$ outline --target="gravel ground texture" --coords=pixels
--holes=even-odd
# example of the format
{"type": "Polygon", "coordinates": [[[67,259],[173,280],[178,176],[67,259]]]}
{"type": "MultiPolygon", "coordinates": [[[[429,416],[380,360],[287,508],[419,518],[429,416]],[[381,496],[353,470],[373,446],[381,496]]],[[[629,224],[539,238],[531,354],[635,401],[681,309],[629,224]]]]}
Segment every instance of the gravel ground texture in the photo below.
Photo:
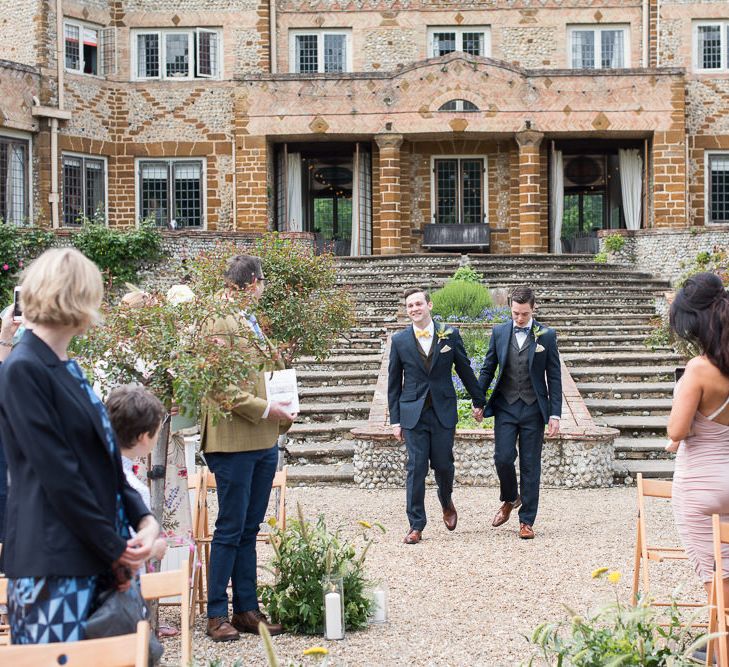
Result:
{"type": "MultiPolygon", "coordinates": [[[[304,488],[287,490],[288,516],[295,516],[297,501],[308,518],[323,512],[330,526],[341,525],[354,536],[358,520],[380,521],[389,531],[378,536],[367,557],[370,575],[385,580],[389,591],[389,622],[347,634],[343,641],[326,641],[319,636],[282,635],[273,639],[281,665],[323,665],[321,659],[302,656],[305,648],[324,645],[329,652],[325,662],[328,666],[440,665],[496,667],[518,665],[534,653],[526,638],[543,621],[565,618],[564,604],[582,614],[616,598],[629,604],[635,540],[636,488],[577,490],[542,489],[534,541],[519,540],[517,516],[498,529],[490,526],[499,504],[497,489],[464,487],[453,492],[460,519],[455,533],[446,531],[434,489],[428,489],[426,503],[430,519],[420,545],[406,545],[401,542],[407,530],[404,490],[369,491],[351,488],[304,488]],[[605,566],[624,573],[618,585],[591,579],[592,569],[605,566]]],[[[260,638],[244,634],[238,642],[216,644],[205,636],[205,619],[198,617],[194,626],[193,649],[195,664],[207,667],[211,660],[219,659],[221,667],[267,665],[260,638]]],[[[704,593],[691,567],[684,561],[651,564],[651,587],[656,597],[666,597],[677,590],[680,598],[704,603],[704,593]]],[[[669,501],[657,500],[648,505],[649,544],[678,545],[669,501]]],[[[179,654],[176,639],[168,639],[164,664],[178,664],[179,654]]],[[[269,545],[259,546],[259,564],[268,563],[271,553],[269,545]]],[[[163,610],[163,620],[180,623],[173,608],[163,610]]]]}

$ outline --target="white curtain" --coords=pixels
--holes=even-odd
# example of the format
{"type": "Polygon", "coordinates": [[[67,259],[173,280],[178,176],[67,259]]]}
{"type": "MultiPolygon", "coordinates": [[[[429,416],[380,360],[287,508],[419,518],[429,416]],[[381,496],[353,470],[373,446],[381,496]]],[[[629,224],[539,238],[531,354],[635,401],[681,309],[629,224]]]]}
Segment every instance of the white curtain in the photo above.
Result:
{"type": "Polygon", "coordinates": [[[360,216],[360,198],[359,194],[360,186],[360,175],[359,177],[360,167],[359,161],[360,149],[359,144],[356,144],[356,148],[353,161],[352,198],[352,203],[351,214],[352,218],[351,227],[351,239],[350,256],[357,256],[361,255],[361,239],[360,216]]]}
{"type": "Polygon", "coordinates": [[[352,256],[370,255],[372,251],[371,235],[372,221],[371,194],[371,169],[370,154],[368,150],[364,149],[358,144],[354,157],[353,163],[352,212],[352,228],[350,254],[352,256]]]}
{"type": "Polygon", "coordinates": [[[632,230],[640,229],[641,223],[642,173],[642,158],[638,149],[618,149],[623,211],[627,229],[632,230]]]}
{"type": "Polygon", "coordinates": [[[302,176],[301,153],[289,153],[287,163],[287,210],[288,214],[287,227],[288,231],[300,232],[303,230],[302,185],[302,176]]]}
{"type": "Polygon", "coordinates": [[[561,234],[563,217],[564,201],[564,181],[563,158],[562,151],[555,150],[552,146],[552,154],[550,178],[550,206],[552,214],[552,252],[555,254],[562,254],[562,249],[561,234]]]}

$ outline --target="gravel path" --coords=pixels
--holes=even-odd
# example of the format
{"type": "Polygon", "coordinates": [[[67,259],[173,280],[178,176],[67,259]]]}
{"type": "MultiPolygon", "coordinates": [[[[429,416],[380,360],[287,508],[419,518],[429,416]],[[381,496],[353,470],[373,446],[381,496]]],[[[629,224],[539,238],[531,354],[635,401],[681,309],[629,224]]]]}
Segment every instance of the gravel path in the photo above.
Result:
{"type": "MultiPolygon", "coordinates": [[[[354,534],[356,520],[381,521],[389,531],[379,536],[368,554],[369,572],[386,580],[390,595],[389,623],[348,634],[343,642],[325,642],[322,638],[285,635],[273,638],[281,664],[319,665],[317,659],[301,657],[305,648],[322,644],[329,649],[328,666],[445,665],[498,667],[517,665],[529,656],[531,649],[525,639],[541,621],[564,617],[563,603],[581,614],[613,598],[615,588],[603,580],[591,581],[590,572],[601,565],[619,570],[625,575],[616,588],[622,601],[629,602],[634,542],[636,506],[635,488],[572,491],[543,489],[534,541],[518,540],[516,517],[499,529],[491,528],[491,520],[499,504],[496,488],[457,488],[453,497],[460,514],[457,531],[448,534],[442,522],[434,489],[426,493],[430,523],[420,544],[412,546],[401,543],[407,527],[404,509],[404,490],[369,491],[347,488],[305,488],[288,490],[287,503],[290,517],[299,501],[308,517],[323,513],[331,525],[351,526],[354,534]]],[[[209,659],[220,658],[226,667],[240,660],[243,665],[266,665],[259,638],[247,635],[237,642],[216,645],[204,635],[204,619],[198,618],[194,629],[193,650],[197,665],[207,665],[209,659]]],[[[681,596],[703,602],[703,593],[694,574],[686,562],[650,565],[655,591],[666,594],[681,585],[681,596]]],[[[656,543],[669,545],[677,542],[669,503],[659,500],[649,518],[652,535],[665,535],[656,543]]],[[[173,640],[168,640],[166,663],[172,665],[178,650],[173,640]]],[[[259,548],[259,562],[268,562],[270,546],[259,548]]]]}

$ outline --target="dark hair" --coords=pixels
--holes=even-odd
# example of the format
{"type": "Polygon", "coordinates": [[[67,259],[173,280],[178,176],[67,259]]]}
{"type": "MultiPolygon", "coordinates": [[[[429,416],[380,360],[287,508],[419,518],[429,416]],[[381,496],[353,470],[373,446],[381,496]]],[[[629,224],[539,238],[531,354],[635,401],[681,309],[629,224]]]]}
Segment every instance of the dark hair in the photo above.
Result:
{"type": "Polygon", "coordinates": [[[534,292],[530,287],[524,286],[516,286],[511,293],[511,302],[523,304],[527,303],[533,308],[535,304],[535,296],[534,292]]]}
{"type": "Polygon", "coordinates": [[[165,410],[163,405],[156,396],[140,385],[129,385],[118,386],[109,395],[106,404],[112,426],[116,434],[119,447],[123,449],[128,449],[133,447],[140,436],[146,433],[152,435],[156,432],[165,414],[165,410]]]}
{"type": "Polygon", "coordinates": [[[417,293],[421,293],[424,295],[426,303],[429,303],[431,300],[430,294],[428,290],[420,287],[413,287],[407,288],[403,291],[403,297],[406,302],[408,297],[412,295],[417,293]]]}
{"type": "Polygon", "coordinates": [[[716,274],[705,272],[689,277],[676,295],[670,309],[670,327],[676,335],[698,346],[711,362],[725,375],[729,377],[729,294],[723,285],[722,281],[716,274]]]}
{"type": "Polygon", "coordinates": [[[225,272],[224,277],[227,282],[240,288],[244,288],[253,283],[254,278],[261,280],[263,276],[261,261],[259,257],[247,255],[238,255],[231,258],[225,272]]]}

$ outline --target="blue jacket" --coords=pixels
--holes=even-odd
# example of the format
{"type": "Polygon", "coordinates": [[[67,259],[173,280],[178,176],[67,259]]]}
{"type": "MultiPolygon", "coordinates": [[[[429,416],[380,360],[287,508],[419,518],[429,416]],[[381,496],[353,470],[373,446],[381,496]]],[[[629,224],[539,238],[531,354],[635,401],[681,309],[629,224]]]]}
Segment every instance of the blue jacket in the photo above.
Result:
{"type": "Polygon", "coordinates": [[[472,369],[463,342],[457,329],[436,323],[430,372],[426,369],[412,325],[392,336],[389,360],[388,383],[388,401],[391,424],[399,424],[403,428],[410,429],[415,427],[419,421],[427,394],[431,393],[433,410],[442,426],[446,428],[455,428],[458,420],[457,411],[457,398],[452,379],[453,365],[477,408],[485,404],[485,398],[472,369]]]}
{"type": "MultiPolygon", "coordinates": [[[[555,331],[533,320],[532,330],[535,326],[542,332],[536,340],[531,331],[525,344],[529,345],[529,371],[532,384],[545,424],[549,421],[549,416],[561,416],[562,400],[561,367],[555,331]],[[537,352],[538,345],[545,349],[537,352]]],[[[510,320],[494,327],[482,368],[479,377],[479,384],[482,390],[487,391],[496,373],[496,382],[484,412],[485,416],[493,416],[493,402],[498,393],[503,369],[506,363],[514,323],[510,320]]]]}

